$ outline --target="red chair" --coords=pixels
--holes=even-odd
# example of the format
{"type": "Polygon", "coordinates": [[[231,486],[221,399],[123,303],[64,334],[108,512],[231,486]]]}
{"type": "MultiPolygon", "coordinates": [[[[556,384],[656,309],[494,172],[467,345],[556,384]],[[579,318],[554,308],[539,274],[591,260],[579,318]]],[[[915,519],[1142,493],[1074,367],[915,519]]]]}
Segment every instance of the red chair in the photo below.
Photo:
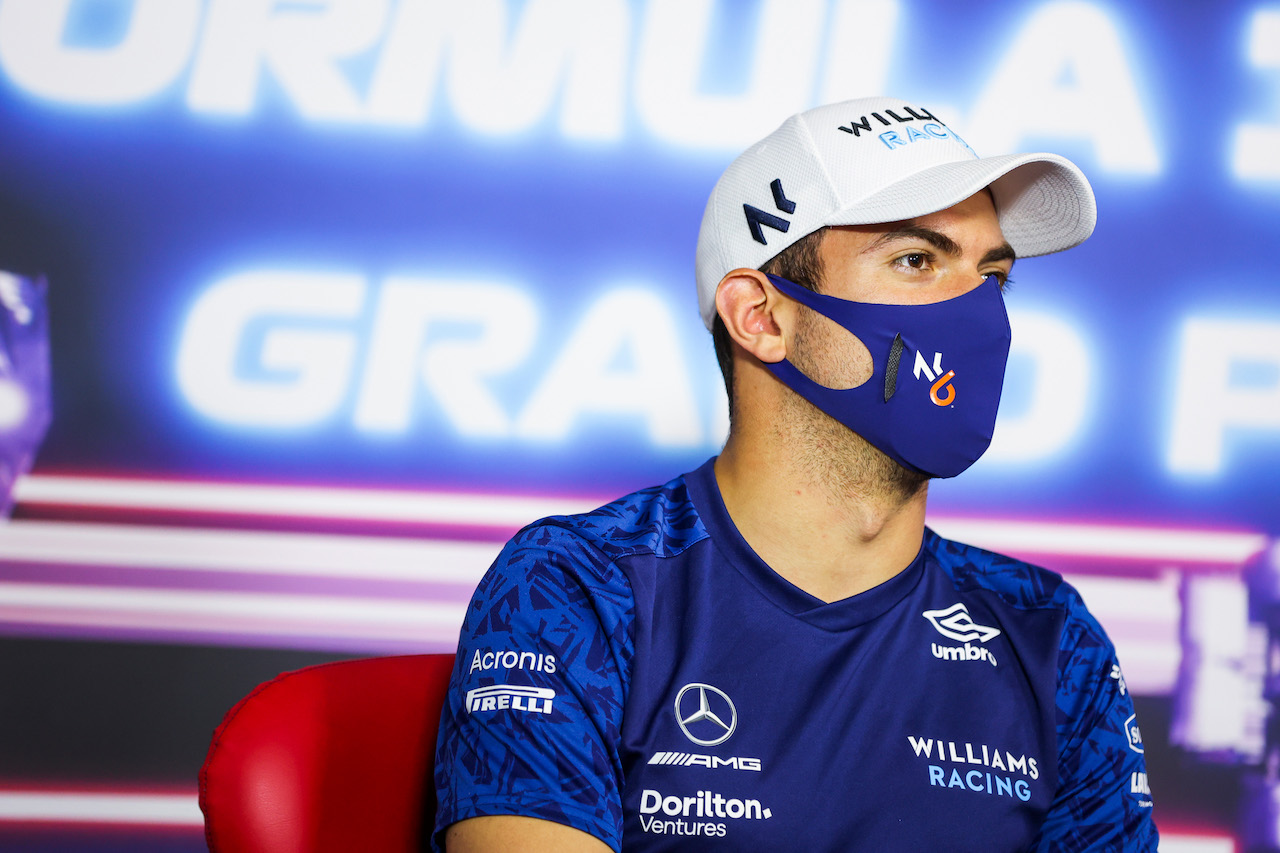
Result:
{"type": "Polygon", "coordinates": [[[199,803],[204,814],[207,843],[211,853],[306,853],[366,851],[409,853],[427,849],[436,805],[432,769],[437,729],[454,658],[450,653],[365,659],[328,663],[285,673],[259,686],[229,711],[216,731],[199,777],[199,803]]]}

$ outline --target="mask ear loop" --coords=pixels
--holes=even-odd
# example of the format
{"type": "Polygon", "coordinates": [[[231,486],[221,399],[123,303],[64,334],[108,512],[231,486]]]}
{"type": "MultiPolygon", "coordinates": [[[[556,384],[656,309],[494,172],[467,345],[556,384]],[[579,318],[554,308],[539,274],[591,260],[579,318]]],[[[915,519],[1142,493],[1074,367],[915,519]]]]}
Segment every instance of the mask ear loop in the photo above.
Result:
{"type": "Polygon", "coordinates": [[[897,386],[897,381],[900,359],[904,348],[904,344],[901,333],[897,333],[891,347],[886,368],[884,388],[884,403],[888,402],[896,392],[897,386]]]}

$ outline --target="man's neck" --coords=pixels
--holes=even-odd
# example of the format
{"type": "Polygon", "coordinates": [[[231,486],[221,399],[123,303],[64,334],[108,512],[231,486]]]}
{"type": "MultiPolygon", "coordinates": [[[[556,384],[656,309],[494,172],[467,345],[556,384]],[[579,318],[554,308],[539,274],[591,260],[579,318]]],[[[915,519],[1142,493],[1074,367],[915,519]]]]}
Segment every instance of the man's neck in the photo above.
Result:
{"type": "Polygon", "coordinates": [[[917,555],[923,536],[927,487],[904,493],[859,466],[844,466],[831,460],[839,454],[774,453],[767,455],[751,452],[749,441],[731,439],[715,464],[715,474],[729,515],[748,544],[780,576],[822,601],[836,601],[870,589],[903,571],[917,555]]]}

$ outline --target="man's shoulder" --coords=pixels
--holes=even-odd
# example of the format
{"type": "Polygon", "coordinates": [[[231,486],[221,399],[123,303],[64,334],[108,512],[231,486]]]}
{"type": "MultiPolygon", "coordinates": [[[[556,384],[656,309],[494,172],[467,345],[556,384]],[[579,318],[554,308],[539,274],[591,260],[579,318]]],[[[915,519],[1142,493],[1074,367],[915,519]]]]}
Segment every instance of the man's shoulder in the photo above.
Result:
{"type": "Polygon", "coordinates": [[[1077,591],[1056,572],[1009,556],[945,538],[926,527],[924,547],[950,577],[959,591],[985,591],[993,594],[1007,605],[1019,610],[1056,609],[1070,616],[1083,611],[1083,604],[1077,591]]]}
{"type": "Polygon", "coordinates": [[[675,556],[707,537],[708,533],[691,498],[685,474],[662,484],[635,491],[588,512],[546,517],[530,524],[517,533],[510,544],[517,547],[590,548],[611,561],[639,555],[662,557],[675,556]]]}
{"type": "Polygon", "coordinates": [[[627,623],[634,601],[634,572],[647,562],[681,553],[708,536],[690,499],[683,476],[662,485],[640,490],[585,513],[545,517],[525,527],[508,541],[477,587],[475,601],[497,601],[502,608],[517,608],[527,613],[536,611],[581,612],[585,598],[594,602],[589,609],[612,630],[627,623]]]}

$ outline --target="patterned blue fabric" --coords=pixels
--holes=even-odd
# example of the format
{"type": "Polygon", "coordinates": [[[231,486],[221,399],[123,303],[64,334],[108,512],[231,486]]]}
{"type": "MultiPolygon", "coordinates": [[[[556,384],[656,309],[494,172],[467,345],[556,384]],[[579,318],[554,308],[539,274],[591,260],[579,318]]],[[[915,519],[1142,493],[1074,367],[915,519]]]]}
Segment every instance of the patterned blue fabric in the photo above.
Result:
{"type": "Polygon", "coordinates": [[[1115,649],[1074,588],[1053,573],[998,554],[945,540],[928,530],[925,547],[935,552],[960,589],[989,587],[1011,605],[1023,609],[1048,607],[1065,613],[1057,660],[1058,684],[1055,694],[1058,786],[1051,809],[1041,827],[1034,849],[1043,852],[1098,850],[1155,850],[1158,842],[1136,717],[1115,649]]]}
{"type": "Polygon", "coordinates": [[[443,714],[436,773],[439,804],[435,850],[452,822],[483,815],[520,814],[556,821],[594,834],[616,850],[939,850],[1148,851],[1157,847],[1139,735],[1113,647],[1072,588],[1051,572],[926,533],[920,554],[906,570],[873,590],[840,602],[822,603],[772,572],[739,536],[722,505],[710,464],[664,486],[637,492],[586,515],[546,519],[523,530],[507,545],[476,591],[464,623],[450,696],[443,714]]]}

